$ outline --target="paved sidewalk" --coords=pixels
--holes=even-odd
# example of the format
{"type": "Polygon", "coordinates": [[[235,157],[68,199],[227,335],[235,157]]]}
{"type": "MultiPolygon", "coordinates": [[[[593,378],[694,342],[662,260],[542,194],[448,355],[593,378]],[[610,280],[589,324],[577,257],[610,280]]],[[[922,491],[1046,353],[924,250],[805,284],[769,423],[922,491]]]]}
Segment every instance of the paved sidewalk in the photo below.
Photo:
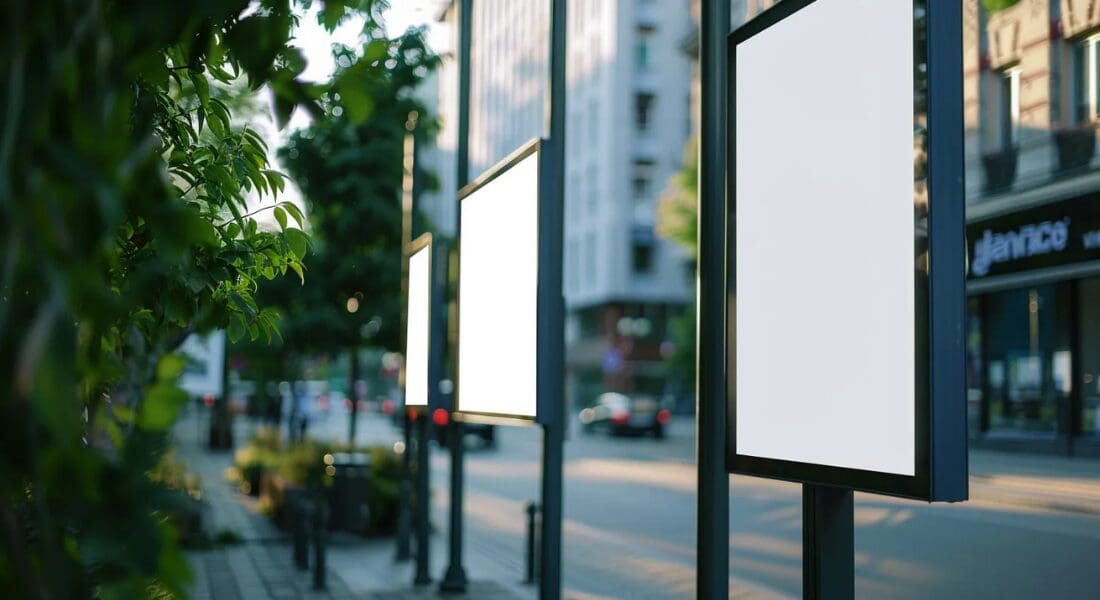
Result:
{"type": "MultiPolygon", "coordinates": [[[[210,452],[203,446],[201,417],[188,411],[174,430],[178,456],[187,462],[190,470],[202,478],[206,511],[203,516],[205,529],[209,535],[231,530],[245,540],[240,545],[188,552],[188,558],[196,576],[189,595],[196,600],[290,600],[295,599],[344,600],[364,598],[394,600],[440,597],[435,584],[418,588],[412,587],[412,561],[394,563],[394,539],[368,540],[358,536],[337,532],[329,535],[326,556],[326,590],[313,590],[311,571],[299,571],[292,562],[292,539],[260,513],[257,500],[237,492],[233,485],[224,479],[224,472],[232,463],[232,452],[210,452]]],[[[484,581],[472,581],[466,594],[446,596],[450,598],[475,598],[481,600],[509,600],[535,597],[535,588],[484,581]]],[[[437,536],[433,548],[433,569],[443,566],[441,551],[444,545],[437,536]]],[[[250,427],[239,418],[237,440],[246,439],[250,427]]],[[[485,559],[476,555],[466,562],[481,567],[485,559]]],[[[479,568],[477,574],[493,573],[479,568]]]]}
{"type": "Polygon", "coordinates": [[[1100,516],[1100,459],[1011,453],[987,450],[971,450],[970,455],[971,500],[1022,506],[1044,510],[1100,516]]]}
{"type": "MultiPolygon", "coordinates": [[[[228,529],[246,540],[242,545],[188,553],[197,578],[190,593],[197,600],[277,599],[312,598],[323,599],[380,598],[386,600],[438,598],[438,578],[445,569],[447,557],[447,518],[445,489],[433,494],[433,525],[444,530],[433,534],[429,571],[434,581],[429,586],[413,587],[413,561],[394,562],[394,539],[367,539],[337,532],[329,536],[327,590],[313,592],[311,574],[294,568],[289,536],[259,514],[256,500],[240,494],[223,479],[223,471],[232,464],[232,452],[212,453],[205,450],[202,421],[190,411],[175,429],[178,453],[203,480],[208,509],[204,517],[209,535],[228,529]]],[[[970,453],[971,503],[1024,507],[1049,513],[1100,515],[1100,460],[974,450],[970,453]]],[[[511,538],[503,540],[468,529],[464,557],[467,573],[477,575],[464,597],[489,600],[534,599],[538,588],[518,582],[524,566],[519,542],[511,538]]],[[[467,511],[469,518],[505,515],[521,515],[521,506],[468,497],[467,511]]],[[[774,598],[783,594],[739,581],[731,583],[731,598],[774,598]]],[[[694,487],[694,466],[687,462],[681,466],[673,464],[663,476],[681,483],[687,489],[694,487]]],[[[599,546],[606,553],[609,542],[619,556],[643,559],[625,538],[616,538],[599,546]]],[[[252,429],[243,418],[238,420],[237,440],[243,443],[252,429]]],[[[441,474],[446,468],[444,456],[433,456],[433,467],[441,474]]],[[[693,578],[688,565],[684,573],[664,573],[688,581],[693,578]]],[[[567,592],[565,597],[586,600],[592,596],[567,592]]],[[[585,540],[584,532],[571,531],[574,540],[585,540]]],[[[587,552],[585,545],[574,543],[573,552],[587,552]]],[[[653,569],[655,565],[639,562],[638,568],[653,569]]]]}

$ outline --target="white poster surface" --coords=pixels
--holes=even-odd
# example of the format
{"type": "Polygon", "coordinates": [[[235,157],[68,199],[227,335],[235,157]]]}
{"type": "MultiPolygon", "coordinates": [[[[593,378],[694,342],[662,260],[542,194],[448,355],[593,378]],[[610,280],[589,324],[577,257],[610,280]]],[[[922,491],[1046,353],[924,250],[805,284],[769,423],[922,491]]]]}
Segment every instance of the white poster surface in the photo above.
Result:
{"type": "Polygon", "coordinates": [[[428,406],[428,366],[430,317],[431,245],[427,244],[409,257],[408,304],[405,373],[405,403],[409,406],[428,406]]]}
{"type": "Polygon", "coordinates": [[[518,417],[534,417],[536,413],[536,342],[538,251],[538,154],[534,152],[461,201],[461,239],[459,247],[458,352],[457,407],[459,411],[518,417]]]}
{"type": "Polygon", "coordinates": [[[736,420],[736,452],[741,455],[913,476],[915,469],[915,370],[913,5],[909,2],[873,0],[818,0],[736,47],[736,298],[736,420]]]}

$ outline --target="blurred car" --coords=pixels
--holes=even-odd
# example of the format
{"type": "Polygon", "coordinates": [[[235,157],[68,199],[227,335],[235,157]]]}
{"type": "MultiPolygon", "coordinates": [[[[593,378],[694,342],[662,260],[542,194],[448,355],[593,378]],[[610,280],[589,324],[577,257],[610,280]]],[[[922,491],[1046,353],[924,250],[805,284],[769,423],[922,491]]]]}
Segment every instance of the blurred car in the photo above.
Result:
{"type": "Polygon", "coordinates": [[[620,393],[608,392],[600,395],[595,405],[581,411],[579,417],[584,431],[591,432],[597,429],[605,429],[612,435],[651,433],[658,438],[664,438],[665,428],[671,418],[671,410],[653,397],[644,395],[630,396],[620,393]]]}

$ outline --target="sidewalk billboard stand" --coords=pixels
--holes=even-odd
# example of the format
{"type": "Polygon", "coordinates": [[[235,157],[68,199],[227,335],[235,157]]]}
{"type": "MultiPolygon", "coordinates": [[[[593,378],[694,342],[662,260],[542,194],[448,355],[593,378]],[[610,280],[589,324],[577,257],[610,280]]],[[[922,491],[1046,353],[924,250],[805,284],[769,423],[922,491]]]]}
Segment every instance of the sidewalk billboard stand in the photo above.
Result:
{"type": "Polygon", "coordinates": [[[966,413],[964,364],[965,262],[960,6],[956,3],[838,0],[784,0],[731,34],[728,40],[727,185],[726,272],[702,274],[726,281],[726,462],[730,472],[804,483],[804,593],[808,598],[853,596],[852,490],[932,501],[959,501],[967,499],[966,413]]]}
{"type": "Polygon", "coordinates": [[[415,584],[424,585],[430,582],[428,558],[430,554],[429,507],[425,500],[429,493],[429,421],[431,412],[442,404],[439,383],[443,377],[442,355],[443,349],[447,250],[443,241],[434,241],[431,233],[424,233],[405,246],[407,261],[405,328],[405,367],[404,376],[405,394],[406,456],[413,448],[411,441],[415,438],[416,465],[414,482],[416,514],[411,519],[415,525],[416,553],[415,584]]]}
{"type": "Polygon", "coordinates": [[[460,421],[511,425],[558,424],[563,420],[562,398],[553,391],[561,386],[560,341],[564,311],[560,280],[561,233],[560,211],[551,198],[547,173],[554,173],[547,140],[532,140],[458,192],[462,235],[458,245],[458,343],[455,406],[460,421]]]}
{"type": "Polygon", "coordinates": [[[458,347],[455,386],[455,418],[467,422],[543,427],[544,436],[542,476],[543,497],[541,598],[560,597],[560,566],[562,447],[565,422],[563,396],[564,344],[564,299],[562,293],[562,243],[563,213],[560,200],[561,156],[547,139],[533,139],[459,191],[459,216],[462,232],[458,245],[458,347]]]}
{"type": "Polygon", "coordinates": [[[439,589],[444,593],[465,592],[466,581],[462,558],[462,422],[540,426],[544,432],[541,481],[542,510],[540,599],[555,600],[561,597],[562,474],[564,429],[564,298],[562,292],[563,197],[566,90],[566,0],[549,0],[550,20],[545,138],[532,140],[474,181],[468,184],[471,19],[472,0],[458,0],[458,105],[456,162],[458,187],[458,333],[451,453],[450,563],[439,589]]]}

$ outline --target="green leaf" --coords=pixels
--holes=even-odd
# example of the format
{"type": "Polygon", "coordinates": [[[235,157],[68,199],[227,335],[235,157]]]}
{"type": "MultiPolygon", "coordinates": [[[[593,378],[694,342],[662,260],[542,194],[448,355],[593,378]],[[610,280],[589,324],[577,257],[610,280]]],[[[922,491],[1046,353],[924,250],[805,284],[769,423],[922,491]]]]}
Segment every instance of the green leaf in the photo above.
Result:
{"type": "Polygon", "coordinates": [[[389,51],[389,40],[379,38],[373,40],[366,45],[363,56],[363,60],[369,63],[381,60],[387,56],[389,51]]]}
{"type": "Polygon", "coordinates": [[[288,228],[284,234],[292,252],[296,258],[300,260],[304,258],[307,252],[309,243],[307,235],[299,229],[292,228],[288,228]]]}
{"type": "Polygon", "coordinates": [[[304,277],[303,266],[300,262],[292,261],[288,263],[288,267],[295,272],[298,276],[301,284],[304,285],[305,282],[304,277]]]}
{"type": "Polygon", "coordinates": [[[237,342],[244,338],[246,333],[246,329],[243,318],[238,315],[231,319],[228,329],[228,334],[231,342],[237,342]]]}
{"type": "Polygon", "coordinates": [[[156,374],[156,378],[159,383],[172,383],[181,375],[187,363],[187,359],[181,355],[177,354],[171,354],[162,358],[157,365],[156,374]]]}
{"type": "Polygon", "coordinates": [[[286,47],[290,32],[290,19],[288,14],[280,12],[271,15],[255,14],[238,21],[226,35],[225,43],[248,74],[252,85],[255,89],[266,80],[270,72],[272,64],[282,49],[286,47]]]}
{"type": "Polygon", "coordinates": [[[288,123],[297,104],[294,99],[273,90],[274,109],[277,127],[282,130],[288,123]]]}
{"type": "Polygon", "coordinates": [[[186,404],[188,399],[187,393],[173,384],[159,383],[149,389],[144,400],[139,421],[139,426],[144,429],[152,431],[161,431],[167,428],[174,422],[180,411],[186,404]]]}
{"type": "MultiPolygon", "coordinates": [[[[374,81],[369,65],[363,62],[359,62],[341,72],[336,81],[335,85],[348,116],[351,121],[358,124],[364,122],[374,110],[375,102],[370,90],[374,81]]],[[[375,44],[372,42],[368,49],[375,44]]]]}
{"type": "Polygon", "coordinates": [[[232,222],[227,225],[225,232],[225,237],[230,239],[234,239],[240,234],[241,228],[236,222],[232,222]]]}
{"type": "Polygon", "coordinates": [[[339,24],[345,13],[345,3],[341,0],[326,0],[323,10],[318,16],[318,20],[321,21],[326,30],[330,32],[334,31],[339,24]]]}
{"type": "MultiPolygon", "coordinates": [[[[284,202],[282,205],[298,225],[299,229],[304,229],[304,217],[299,207],[295,204],[291,202],[284,202]]],[[[282,189],[282,184],[279,188],[282,189]]]]}
{"type": "Polygon", "coordinates": [[[243,313],[251,316],[256,313],[255,308],[240,294],[235,292],[230,295],[230,298],[236,308],[243,313]]]}
{"type": "Polygon", "coordinates": [[[287,227],[287,218],[286,211],[280,207],[276,206],[273,211],[275,219],[279,224],[281,230],[285,231],[287,227]]]}
{"type": "Polygon", "coordinates": [[[189,73],[190,77],[200,101],[201,105],[205,107],[210,103],[210,91],[209,84],[204,74],[193,71],[189,73]]]}

